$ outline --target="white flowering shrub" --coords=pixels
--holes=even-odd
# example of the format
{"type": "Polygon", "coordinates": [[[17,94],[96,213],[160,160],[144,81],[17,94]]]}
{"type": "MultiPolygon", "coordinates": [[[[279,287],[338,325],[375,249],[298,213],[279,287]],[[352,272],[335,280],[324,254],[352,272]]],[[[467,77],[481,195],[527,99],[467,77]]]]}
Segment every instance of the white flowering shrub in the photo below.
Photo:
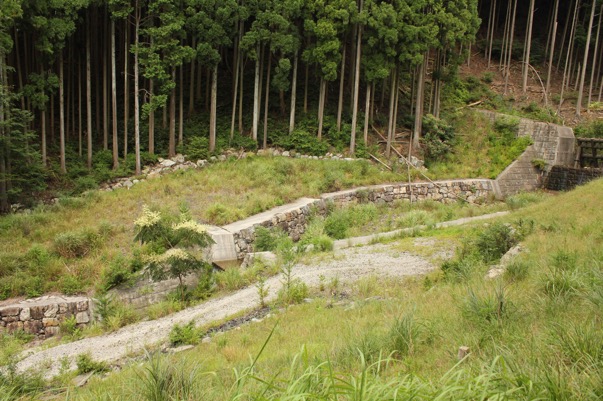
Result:
{"type": "Polygon", "coordinates": [[[178,221],[174,222],[168,217],[162,216],[160,212],[153,211],[145,204],[142,214],[134,223],[136,231],[135,239],[143,244],[151,244],[157,253],[147,256],[148,270],[153,280],[160,280],[168,278],[179,278],[181,290],[183,290],[183,278],[190,273],[199,272],[210,275],[212,270],[211,264],[205,260],[206,251],[214,242],[204,226],[194,221],[188,213],[182,212],[178,221]]]}

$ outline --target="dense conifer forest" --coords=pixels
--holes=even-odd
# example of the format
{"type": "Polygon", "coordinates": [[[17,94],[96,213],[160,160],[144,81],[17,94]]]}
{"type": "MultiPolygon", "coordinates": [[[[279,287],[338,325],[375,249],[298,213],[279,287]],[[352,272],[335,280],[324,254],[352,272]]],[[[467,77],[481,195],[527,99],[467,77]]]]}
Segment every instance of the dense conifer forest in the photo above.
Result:
{"type": "MultiPolygon", "coordinates": [[[[506,95],[510,77],[521,74],[525,93],[529,77],[550,92],[551,73],[563,77],[558,96],[545,98],[550,108],[559,108],[568,92],[577,92],[575,115],[580,116],[601,94],[601,60],[603,48],[599,41],[602,10],[599,2],[584,0],[453,0],[288,0],[282,1],[260,0],[0,0],[0,211],[7,212],[13,202],[29,203],[51,186],[65,186],[75,191],[88,189],[116,175],[140,174],[143,163],[181,152],[208,155],[226,147],[249,148],[303,144],[323,149],[324,144],[338,144],[350,154],[366,155],[372,125],[380,126],[386,156],[395,144],[397,126],[412,131],[412,148],[420,150],[423,118],[428,114],[440,119],[447,89],[455,85],[459,66],[478,53],[502,74],[506,95]]],[[[457,101],[469,103],[470,97],[456,96],[457,101]]]]}

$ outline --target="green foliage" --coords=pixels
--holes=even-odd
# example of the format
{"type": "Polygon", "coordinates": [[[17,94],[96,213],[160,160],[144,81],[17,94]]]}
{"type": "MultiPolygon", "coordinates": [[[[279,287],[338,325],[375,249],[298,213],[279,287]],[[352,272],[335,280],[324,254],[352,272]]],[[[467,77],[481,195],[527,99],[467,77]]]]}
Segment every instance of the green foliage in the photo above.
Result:
{"type": "Polygon", "coordinates": [[[79,354],[76,360],[77,370],[78,374],[83,374],[93,372],[101,373],[110,370],[106,363],[98,361],[93,361],[91,354],[79,354]]]}
{"type": "Polygon", "coordinates": [[[179,278],[181,290],[184,297],[183,277],[194,272],[200,272],[207,275],[212,274],[211,265],[203,259],[203,251],[213,244],[213,240],[204,227],[191,219],[188,211],[182,211],[179,221],[169,224],[173,219],[162,217],[161,213],[152,211],[144,205],[142,216],[135,221],[137,232],[134,238],[142,243],[149,243],[155,245],[159,251],[163,247],[163,252],[150,255],[147,260],[149,273],[154,280],[159,280],[167,278],[179,278]]]}
{"type": "Polygon", "coordinates": [[[455,258],[444,262],[441,267],[446,277],[451,280],[456,281],[466,281],[471,277],[473,273],[482,269],[485,265],[493,263],[500,259],[506,252],[530,233],[533,228],[533,223],[526,222],[519,220],[515,226],[499,222],[490,224],[463,239],[462,245],[456,252],[455,258]]]}
{"type": "Polygon", "coordinates": [[[444,158],[448,153],[452,151],[455,139],[455,135],[453,127],[444,121],[437,118],[429,114],[423,117],[423,126],[422,137],[421,139],[426,160],[433,161],[444,158]]]}
{"type": "Polygon", "coordinates": [[[55,252],[60,256],[68,259],[84,257],[100,245],[101,238],[98,233],[88,229],[81,229],[76,231],[69,231],[59,234],[55,237],[53,247],[55,252]]]}
{"type": "Polygon", "coordinates": [[[288,235],[279,229],[270,229],[260,226],[255,229],[255,233],[254,250],[258,252],[267,251],[273,251],[277,250],[280,245],[286,240],[287,236],[288,235]]]}
{"type": "Polygon", "coordinates": [[[76,338],[80,337],[81,333],[81,331],[77,326],[77,322],[75,316],[70,316],[63,321],[60,326],[60,331],[62,335],[65,335],[73,337],[71,338],[76,338]]]}
{"type": "Polygon", "coordinates": [[[189,345],[195,345],[199,343],[203,332],[199,328],[195,327],[194,321],[193,323],[192,321],[187,324],[183,325],[175,324],[169,334],[169,341],[172,346],[189,345]]]}
{"type": "Polygon", "coordinates": [[[101,272],[101,278],[99,290],[105,292],[121,284],[132,284],[135,277],[132,270],[132,263],[124,257],[120,255],[109,262],[101,272]]]}
{"type": "Polygon", "coordinates": [[[495,324],[502,325],[509,317],[513,310],[513,305],[503,287],[500,286],[492,293],[481,296],[477,294],[472,290],[469,290],[466,300],[462,307],[463,314],[466,319],[478,325],[484,325],[495,324]]]}
{"type": "Polygon", "coordinates": [[[295,129],[290,135],[281,138],[276,144],[288,150],[295,150],[302,154],[316,156],[321,156],[328,152],[328,144],[324,141],[320,141],[315,134],[299,129],[295,129]]]}
{"type": "Polygon", "coordinates": [[[603,121],[593,120],[595,121],[590,121],[586,123],[582,123],[577,125],[574,130],[576,137],[595,138],[603,138],[603,121]]]}
{"type": "Polygon", "coordinates": [[[205,137],[195,136],[190,138],[189,138],[184,147],[184,151],[190,160],[205,160],[209,158],[209,140],[205,137]]]}

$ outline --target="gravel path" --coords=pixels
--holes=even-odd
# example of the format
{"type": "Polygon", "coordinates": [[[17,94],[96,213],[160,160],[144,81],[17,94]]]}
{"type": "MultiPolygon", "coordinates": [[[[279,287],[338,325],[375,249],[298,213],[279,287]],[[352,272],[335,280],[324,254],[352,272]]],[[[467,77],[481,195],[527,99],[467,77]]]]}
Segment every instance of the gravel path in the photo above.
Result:
{"type": "MultiPolygon", "coordinates": [[[[114,363],[133,354],[139,354],[145,349],[166,341],[171,328],[176,324],[184,324],[194,320],[198,326],[217,321],[257,306],[259,301],[256,286],[251,286],[217,299],[213,299],[196,306],[188,308],[177,313],[155,320],[136,323],[111,333],[56,346],[45,350],[35,349],[26,351],[24,358],[17,365],[18,371],[41,368],[48,379],[59,374],[61,359],[68,358],[71,362],[71,368],[75,369],[75,356],[88,352],[94,360],[114,363]]],[[[367,246],[335,251],[335,257],[331,260],[319,262],[311,266],[297,265],[293,267],[293,275],[311,286],[318,286],[321,276],[326,279],[337,277],[342,282],[352,282],[362,277],[371,275],[399,277],[426,273],[435,267],[423,258],[411,254],[394,251],[387,245],[377,244],[367,246]]],[[[275,276],[265,281],[270,291],[267,300],[274,299],[281,284],[282,276],[275,276]]]]}

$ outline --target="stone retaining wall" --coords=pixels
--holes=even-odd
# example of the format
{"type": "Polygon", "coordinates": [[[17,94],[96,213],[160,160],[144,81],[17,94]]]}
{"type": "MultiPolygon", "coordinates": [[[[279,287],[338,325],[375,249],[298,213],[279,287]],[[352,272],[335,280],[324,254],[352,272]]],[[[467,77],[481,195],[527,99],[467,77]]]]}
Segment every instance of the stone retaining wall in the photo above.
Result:
{"type": "Polygon", "coordinates": [[[255,232],[256,228],[260,226],[268,228],[278,227],[290,235],[293,240],[297,241],[305,231],[307,222],[311,214],[325,215],[331,202],[338,206],[345,206],[350,204],[370,202],[380,204],[385,204],[397,201],[418,201],[431,200],[444,203],[451,203],[464,199],[470,202],[478,202],[495,196],[495,187],[493,181],[485,179],[442,181],[436,182],[402,183],[364,187],[322,195],[321,199],[309,200],[298,208],[275,214],[263,213],[264,219],[255,218],[247,224],[232,226],[229,231],[233,234],[238,259],[243,259],[246,253],[254,252],[255,232]]]}
{"type": "Polygon", "coordinates": [[[51,337],[60,333],[60,324],[64,322],[67,318],[75,317],[78,328],[84,326],[91,322],[93,317],[92,312],[92,306],[89,299],[81,297],[68,297],[46,296],[38,298],[24,301],[19,303],[0,307],[0,334],[3,330],[7,332],[23,331],[43,339],[51,337]]]}
{"type": "Polygon", "coordinates": [[[560,166],[554,166],[546,177],[545,186],[546,189],[559,191],[570,190],[579,185],[584,184],[592,180],[603,177],[603,169],[583,169],[560,166]]]}

